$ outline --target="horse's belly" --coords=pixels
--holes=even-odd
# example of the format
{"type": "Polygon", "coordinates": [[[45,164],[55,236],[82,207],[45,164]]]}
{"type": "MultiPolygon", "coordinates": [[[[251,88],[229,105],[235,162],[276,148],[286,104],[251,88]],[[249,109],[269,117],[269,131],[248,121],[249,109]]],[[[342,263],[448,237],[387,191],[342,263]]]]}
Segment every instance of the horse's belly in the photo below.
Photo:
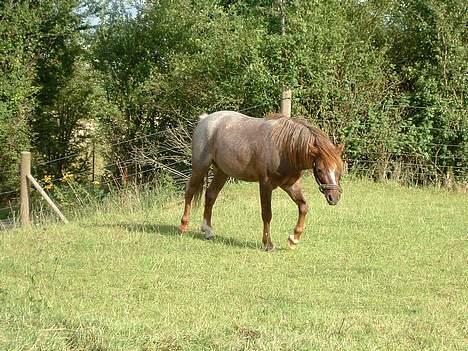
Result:
{"type": "Polygon", "coordinates": [[[231,177],[242,181],[253,182],[255,182],[259,180],[257,174],[251,174],[243,172],[227,172],[223,170],[223,172],[227,174],[231,177]]]}
{"type": "Polygon", "coordinates": [[[247,181],[258,181],[259,177],[258,172],[254,169],[250,167],[244,166],[243,167],[238,163],[234,161],[232,162],[226,162],[226,160],[215,160],[216,167],[217,167],[222,171],[229,176],[240,180],[247,181]]]}
{"type": "Polygon", "coordinates": [[[230,147],[227,145],[218,150],[214,156],[214,161],[217,167],[230,177],[245,181],[258,181],[260,176],[259,166],[262,161],[255,158],[253,150],[252,150],[247,147],[230,147]]]}

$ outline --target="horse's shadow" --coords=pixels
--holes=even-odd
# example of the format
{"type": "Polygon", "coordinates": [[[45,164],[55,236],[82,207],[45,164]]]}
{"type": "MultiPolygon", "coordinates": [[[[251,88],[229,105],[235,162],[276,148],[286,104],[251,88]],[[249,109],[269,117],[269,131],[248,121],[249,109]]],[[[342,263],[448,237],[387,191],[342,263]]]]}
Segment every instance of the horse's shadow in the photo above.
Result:
{"type": "Polygon", "coordinates": [[[260,244],[254,241],[241,240],[231,237],[227,237],[216,234],[213,239],[207,240],[202,232],[190,230],[182,234],[179,232],[178,227],[174,225],[141,223],[118,223],[114,224],[108,224],[103,226],[112,226],[126,229],[128,231],[134,233],[153,233],[168,236],[175,236],[173,237],[184,236],[197,240],[201,240],[215,244],[220,244],[232,247],[245,248],[259,250],[263,249],[260,244]]]}

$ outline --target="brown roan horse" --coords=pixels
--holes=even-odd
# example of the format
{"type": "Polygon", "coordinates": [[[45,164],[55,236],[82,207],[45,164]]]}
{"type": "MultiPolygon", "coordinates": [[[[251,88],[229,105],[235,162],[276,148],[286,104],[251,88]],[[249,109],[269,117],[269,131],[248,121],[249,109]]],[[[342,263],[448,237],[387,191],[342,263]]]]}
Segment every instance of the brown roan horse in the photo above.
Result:
{"type": "Polygon", "coordinates": [[[179,228],[181,232],[187,232],[192,200],[201,196],[204,180],[211,165],[213,165],[213,178],[206,191],[203,223],[201,228],[207,239],[213,238],[214,234],[211,223],[212,209],[218,195],[228,177],[259,183],[263,225],[263,235],[262,240],[265,250],[269,251],[274,249],[270,234],[270,222],[272,217],[271,204],[272,190],[278,187],[282,188],[298,206],[299,216],[293,233],[288,238],[288,246],[293,249],[298,244],[303,231],[308,207],[301,190],[300,179],[305,170],[312,169],[320,190],[330,205],[336,205],[341,196],[340,178],[343,168],[342,158],[343,144],[335,146],[325,133],[302,120],[276,115],[264,118],[255,118],[231,111],[221,111],[206,115],[202,115],[193,133],[192,146],[192,173],[186,187],[184,211],[179,228]]]}

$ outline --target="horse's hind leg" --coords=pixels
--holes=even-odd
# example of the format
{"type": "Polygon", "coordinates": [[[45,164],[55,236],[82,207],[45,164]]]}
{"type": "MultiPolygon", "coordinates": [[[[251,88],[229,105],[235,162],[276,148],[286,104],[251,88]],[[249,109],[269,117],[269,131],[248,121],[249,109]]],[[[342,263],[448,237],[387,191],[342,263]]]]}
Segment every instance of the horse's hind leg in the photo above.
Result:
{"type": "Polygon", "coordinates": [[[196,174],[192,173],[191,177],[187,183],[185,193],[185,201],[184,210],[179,229],[180,232],[186,232],[188,229],[188,227],[190,216],[192,200],[196,192],[200,190],[198,189],[203,186],[204,174],[196,174]]]}
{"type": "Polygon", "coordinates": [[[204,124],[202,120],[196,128],[193,135],[192,142],[192,174],[186,186],[185,197],[185,204],[184,211],[179,228],[180,232],[186,232],[188,229],[192,200],[194,196],[197,198],[203,190],[203,184],[204,178],[208,171],[213,160],[208,144],[209,136],[207,133],[206,123],[204,124]]]}
{"type": "Polygon", "coordinates": [[[193,197],[202,192],[203,188],[203,184],[204,178],[210,166],[210,161],[203,162],[203,167],[193,167],[191,176],[186,186],[184,211],[179,228],[179,232],[187,232],[188,228],[193,197]]]}
{"type": "Polygon", "coordinates": [[[220,170],[216,168],[214,172],[214,176],[209,186],[206,191],[205,198],[204,218],[203,223],[201,229],[205,234],[206,239],[210,239],[213,238],[214,234],[211,223],[212,211],[213,206],[216,200],[219,193],[223,187],[228,177],[225,173],[220,170]]]}

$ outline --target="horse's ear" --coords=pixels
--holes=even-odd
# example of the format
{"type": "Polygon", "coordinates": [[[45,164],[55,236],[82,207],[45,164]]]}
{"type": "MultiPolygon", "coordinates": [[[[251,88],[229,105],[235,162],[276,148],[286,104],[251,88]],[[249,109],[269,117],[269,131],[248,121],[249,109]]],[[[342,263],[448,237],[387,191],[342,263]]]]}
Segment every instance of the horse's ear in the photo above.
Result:
{"type": "Polygon", "coordinates": [[[344,144],[338,144],[337,146],[336,144],[336,149],[340,155],[343,153],[344,149],[344,144]]]}
{"type": "Polygon", "coordinates": [[[318,149],[315,145],[311,144],[309,144],[308,151],[310,155],[316,155],[318,153],[318,149]]]}

